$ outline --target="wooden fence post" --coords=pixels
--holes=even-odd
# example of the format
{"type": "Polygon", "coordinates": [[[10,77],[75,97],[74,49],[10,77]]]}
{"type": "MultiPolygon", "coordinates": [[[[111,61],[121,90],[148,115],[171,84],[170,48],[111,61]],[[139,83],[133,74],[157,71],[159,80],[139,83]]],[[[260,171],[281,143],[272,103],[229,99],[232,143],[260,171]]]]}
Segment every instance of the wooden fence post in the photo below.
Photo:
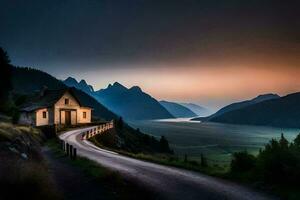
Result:
{"type": "Polygon", "coordinates": [[[69,151],[70,147],[68,143],[66,143],[66,151],[68,157],[69,155],[69,151]]]}
{"type": "Polygon", "coordinates": [[[76,160],[77,154],[77,149],[75,148],[73,148],[73,159],[76,160]]]}
{"type": "Polygon", "coordinates": [[[74,146],[70,145],[70,158],[72,158],[73,154],[73,147],[74,146]]]}
{"type": "Polygon", "coordinates": [[[60,146],[63,151],[64,151],[65,147],[64,149],[65,141],[61,140],[60,141],[60,146]]]}

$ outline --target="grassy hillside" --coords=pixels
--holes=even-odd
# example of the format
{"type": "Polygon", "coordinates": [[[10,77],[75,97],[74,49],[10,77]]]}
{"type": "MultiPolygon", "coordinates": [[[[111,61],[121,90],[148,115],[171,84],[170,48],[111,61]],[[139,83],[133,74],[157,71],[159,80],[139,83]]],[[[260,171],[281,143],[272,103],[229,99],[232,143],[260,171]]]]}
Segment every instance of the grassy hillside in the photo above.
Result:
{"type": "Polygon", "coordinates": [[[97,145],[115,150],[120,150],[126,152],[135,154],[140,153],[146,153],[150,154],[154,153],[173,154],[173,151],[169,147],[168,141],[163,135],[159,140],[155,137],[144,134],[138,129],[135,130],[126,124],[124,124],[121,118],[115,122],[116,125],[114,129],[109,130],[107,133],[103,134],[95,135],[97,136],[91,138],[90,140],[97,145]]]}
{"type": "Polygon", "coordinates": [[[7,123],[0,122],[0,177],[1,199],[16,199],[25,197],[29,199],[43,199],[48,200],[57,199],[61,199],[59,193],[56,189],[55,185],[48,173],[48,168],[46,162],[44,162],[41,152],[40,146],[43,139],[43,135],[39,130],[23,126],[17,126],[7,123]]]}

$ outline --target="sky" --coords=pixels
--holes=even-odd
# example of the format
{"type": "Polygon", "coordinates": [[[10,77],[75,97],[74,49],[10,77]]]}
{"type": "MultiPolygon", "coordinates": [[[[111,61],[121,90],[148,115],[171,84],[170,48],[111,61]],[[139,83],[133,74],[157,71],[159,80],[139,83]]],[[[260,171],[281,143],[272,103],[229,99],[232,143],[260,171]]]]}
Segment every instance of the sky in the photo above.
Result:
{"type": "Polygon", "coordinates": [[[181,102],[193,102],[215,109],[232,102],[248,99],[264,93],[277,93],[281,95],[300,91],[300,1],[230,0],[211,0],[207,1],[195,0],[91,0],[87,1],[79,0],[0,0],[0,44],[9,54],[13,64],[41,69],[60,79],[64,79],[71,76],[79,80],[84,79],[96,89],[104,88],[110,83],[117,81],[128,87],[138,85],[146,92],[158,99],[181,102]]]}

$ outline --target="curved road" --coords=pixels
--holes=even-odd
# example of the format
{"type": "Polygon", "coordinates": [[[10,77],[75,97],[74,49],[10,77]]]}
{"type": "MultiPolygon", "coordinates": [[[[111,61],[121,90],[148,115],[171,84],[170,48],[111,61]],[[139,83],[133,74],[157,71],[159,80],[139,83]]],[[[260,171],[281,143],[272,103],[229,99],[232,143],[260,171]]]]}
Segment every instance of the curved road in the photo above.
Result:
{"type": "Polygon", "coordinates": [[[86,128],[69,131],[59,136],[61,139],[77,148],[78,155],[85,157],[113,170],[117,171],[124,176],[144,185],[157,193],[157,199],[185,199],[183,200],[218,199],[255,200],[272,199],[271,197],[244,187],[234,183],[187,170],[170,167],[130,158],[113,152],[101,149],[97,147],[88,141],[80,139],[80,133],[93,127],[90,127],[86,128]]]}

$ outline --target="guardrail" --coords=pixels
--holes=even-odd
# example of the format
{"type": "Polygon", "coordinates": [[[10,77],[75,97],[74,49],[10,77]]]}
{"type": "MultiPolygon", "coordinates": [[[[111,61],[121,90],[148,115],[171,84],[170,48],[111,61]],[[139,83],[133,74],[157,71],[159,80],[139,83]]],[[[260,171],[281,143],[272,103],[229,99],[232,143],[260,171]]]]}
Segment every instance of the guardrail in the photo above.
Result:
{"type": "Polygon", "coordinates": [[[101,125],[95,126],[90,129],[86,131],[83,131],[81,134],[81,138],[82,140],[86,140],[96,135],[101,134],[107,131],[108,130],[113,128],[114,126],[113,120],[109,122],[101,125]]]}

